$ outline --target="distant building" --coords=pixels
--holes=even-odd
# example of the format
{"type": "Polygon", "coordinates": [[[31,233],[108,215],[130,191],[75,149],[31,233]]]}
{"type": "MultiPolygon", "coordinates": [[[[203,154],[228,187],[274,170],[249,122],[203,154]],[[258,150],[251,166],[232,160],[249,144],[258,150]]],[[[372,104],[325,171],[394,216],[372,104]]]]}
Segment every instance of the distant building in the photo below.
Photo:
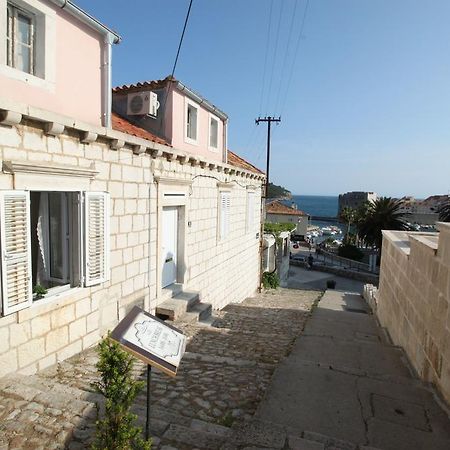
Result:
{"type": "Polygon", "coordinates": [[[411,223],[426,225],[434,225],[438,219],[439,215],[439,210],[443,203],[448,199],[448,195],[434,195],[424,199],[415,199],[414,197],[406,196],[399,199],[401,206],[400,211],[407,215],[406,219],[411,223]]]}
{"type": "Polygon", "coordinates": [[[308,215],[304,212],[296,208],[295,203],[293,206],[289,207],[277,201],[273,201],[266,204],[266,221],[270,223],[292,223],[296,225],[296,229],[291,233],[297,236],[305,236],[307,231],[308,219],[308,215]]]}
{"type": "Polygon", "coordinates": [[[373,192],[351,191],[353,192],[348,192],[344,194],[339,194],[338,205],[338,216],[340,215],[342,210],[346,207],[353,208],[351,209],[356,209],[360,206],[366,202],[374,202],[378,198],[377,193],[373,192]]]}

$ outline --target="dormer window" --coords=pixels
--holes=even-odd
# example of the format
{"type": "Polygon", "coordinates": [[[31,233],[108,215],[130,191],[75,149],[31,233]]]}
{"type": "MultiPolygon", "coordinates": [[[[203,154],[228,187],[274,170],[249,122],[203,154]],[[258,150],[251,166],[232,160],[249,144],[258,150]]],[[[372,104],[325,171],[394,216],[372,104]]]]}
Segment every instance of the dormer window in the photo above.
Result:
{"type": "Polygon", "coordinates": [[[35,45],[35,19],[34,15],[23,10],[8,2],[7,9],[7,65],[24,72],[31,74],[35,73],[34,47],[35,45]]]}
{"type": "Polygon", "coordinates": [[[190,101],[186,100],[186,132],[185,139],[187,143],[194,144],[198,144],[198,121],[199,107],[190,101]]]}
{"type": "Polygon", "coordinates": [[[209,146],[211,150],[217,150],[218,148],[218,136],[219,124],[218,120],[211,116],[210,115],[209,140],[209,146]]]}

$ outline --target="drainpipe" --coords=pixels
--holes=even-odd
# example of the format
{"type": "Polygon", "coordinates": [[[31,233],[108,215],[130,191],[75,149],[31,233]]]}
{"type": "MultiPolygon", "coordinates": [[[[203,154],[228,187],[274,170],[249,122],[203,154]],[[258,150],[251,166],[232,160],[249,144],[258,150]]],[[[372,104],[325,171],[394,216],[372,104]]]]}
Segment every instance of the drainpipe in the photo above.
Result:
{"type": "Polygon", "coordinates": [[[224,163],[228,163],[227,143],[227,135],[228,119],[225,119],[223,123],[223,161],[224,163]]]}
{"type": "Polygon", "coordinates": [[[102,117],[102,125],[107,128],[111,128],[111,120],[112,98],[112,73],[111,69],[112,57],[112,44],[110,36],[105,36],[104,45],[103,57],[103,61],[101,69],[102,73],[101,75],[102,81],[102,106],[103,110],[102,117]]]}

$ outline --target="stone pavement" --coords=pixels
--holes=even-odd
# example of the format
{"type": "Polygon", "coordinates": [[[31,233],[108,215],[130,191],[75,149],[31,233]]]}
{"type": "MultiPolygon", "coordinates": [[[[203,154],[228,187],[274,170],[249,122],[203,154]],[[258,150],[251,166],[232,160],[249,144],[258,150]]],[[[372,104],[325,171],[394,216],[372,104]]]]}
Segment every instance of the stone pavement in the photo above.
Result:
{"type": "MultiPolygon", "coordinates": [[[[275,434],[266,437],[266,429],[258,430],[259,423],[253,421],[253,416],[267,389],[276,366],[288,355],[296,338],[301,334],[312,307],[321,294],[320,292],[279,289],[248,299],[240,304],[231,304],[219,313],[212,328],[197,324],[177,324],[189,337],[188,347],[177,376],[173,379],[154,370],[152,374],[152,399],[151,424],[155,447],[167,450],[250,448],[253,443],[247,441],[252,434],[246,427],[251,426],[255,435],[254,442],[267,442],[272,445],[273,438],[286,439],[275,434]]],[[[95,367],[97,356],[93,348],[34,376],[14,376],[0,380],[0,450],[39,449],[46,450],[67,448],[72,449],[88,448],[95,429],[96,403],[102,404],[102,400],[90,386],[97,376],[95,367]]],[[[145,421],[145,396],[143,392],[137,400],[135,410],[142,426],[145,421]]],[[[144,365],[138,362],[135,369],[138,377],[145,377],[144,365]]]]}
{"type": "Polygon", "coordinates": [[[307,445],[303,442],[299,447],[293,446],[289,448],[314,449],[369,449],[378,448],[384,450],[450,450],[450,423],[448,414],[441,407],[432,390],[419,381],[409,370],[403,351],[391,344],[360,296],[334,291],[327,291],[309,320],[302,335],[296,342],[290,355],[280,363],[275,372],[266,397],[259,405],[254,420],[259,419],[261,428],[265,424],[278,428],[280,433],[289,433],[311,442],[307,445]]]}
{"type": "Polygon", "coordinates": [[[326,285],[328,280],[332,280],[336,281],[336,289],[341,291],[358,292],[362,292],[365,283],[360,281],[347,278],[328,273],[315,270],[309,270],[305,268],[293,265],[290,265],[289,272],[288,287],[292,289],[301,289],[312,290],[310,289],[326,290],[326,285]]]}

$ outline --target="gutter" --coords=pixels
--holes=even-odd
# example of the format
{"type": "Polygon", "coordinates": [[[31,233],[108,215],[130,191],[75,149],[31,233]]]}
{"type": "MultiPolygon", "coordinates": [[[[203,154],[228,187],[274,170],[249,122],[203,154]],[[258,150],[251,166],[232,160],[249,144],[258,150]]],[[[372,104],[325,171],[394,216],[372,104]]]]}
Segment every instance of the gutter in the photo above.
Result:
{"type": "Polygon", "coordinates": [[[194,101],[201,105],[210,112],[214,113],[219,118],[224,121],[228,121],[228,116],[224,112],[220,110],[208,101],[179,81],[176,81],[176,88],[194,101]]]}
{"type": "Polygon", "coordinates": [[[90,27],[102,34],[107,36],[111,44],[117,44],[121,42],[121,36],[104,25],[99,21],[76,5],[69,0],[51,0],[49,1],[62,9],[68,11],[72,15],[90,27]]]}
{"type": "Polygon", "coordinates": [[[102,86],[103,90],[102,95],[102,125],[107,128],[111,128],[112,93],[112,44],[117,44],[121,42],[121,37],[92,16],[68,0],[49,0],[54,4],[63,9],[79,20],[104,36],[104,45],[102,59],[101,70],[102,86]]]}

